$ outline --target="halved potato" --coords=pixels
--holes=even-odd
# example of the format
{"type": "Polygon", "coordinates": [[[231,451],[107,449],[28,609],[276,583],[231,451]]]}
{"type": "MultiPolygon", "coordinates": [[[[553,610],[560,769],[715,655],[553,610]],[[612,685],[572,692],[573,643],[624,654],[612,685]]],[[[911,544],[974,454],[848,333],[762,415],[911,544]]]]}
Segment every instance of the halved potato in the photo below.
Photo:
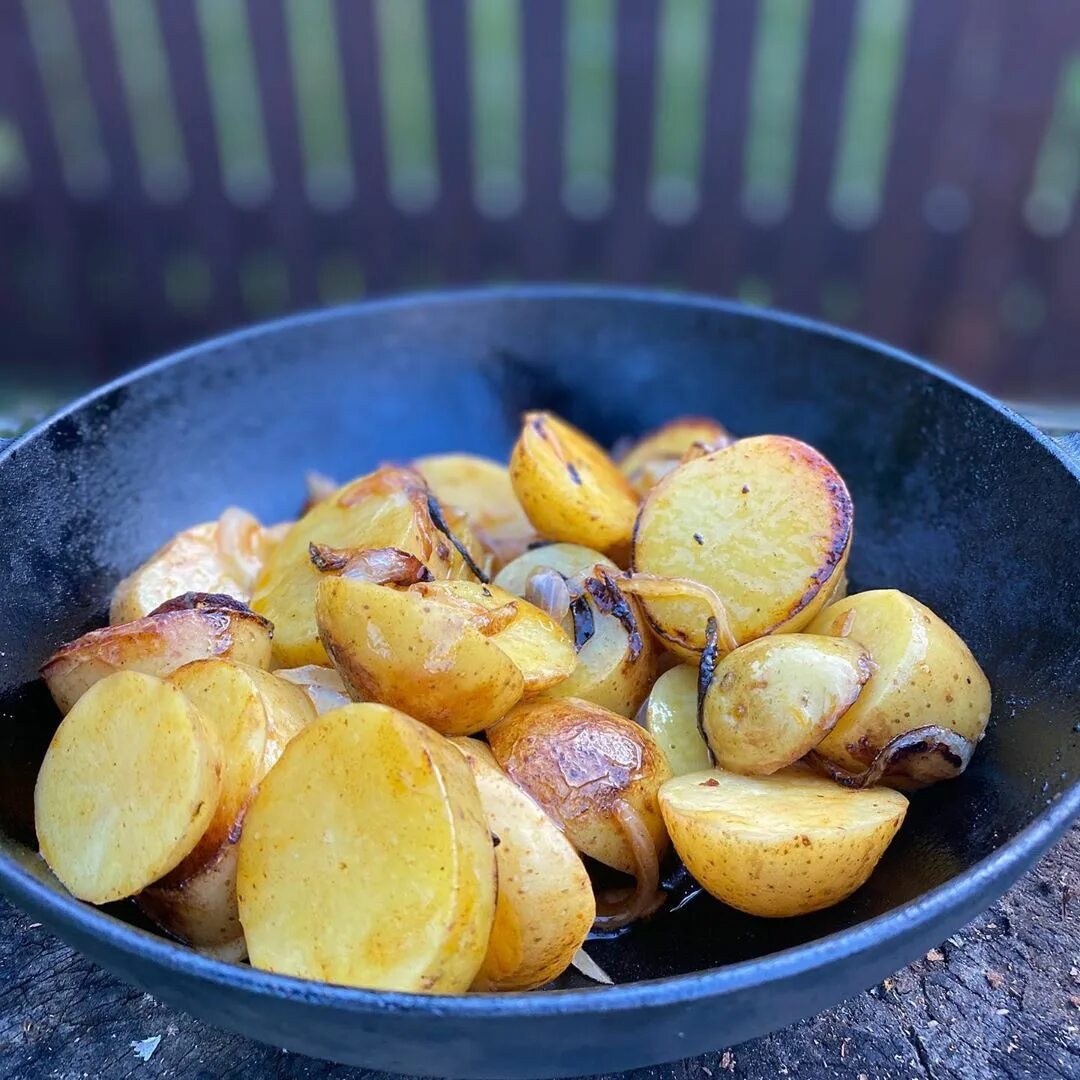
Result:
{"type": "Polygon", "coordinates": [[[568,423],[547,412],[529,412],[524,415],[522,431],[511,455],[510,474],[515,494],[531,522],[545,538],[590,546],[624,561],[628,551],[638,507],[638,497],[627,479],[599,445],[568,423]]]}
{"type": "MultiPolygon", "coordinates": [[[[679,466],[654,488],[644,503],[635,530],[632,561],[634,571],[663,578],[685,578],[713,589],[725,606],[729,624],[738,645],[773,632],[793,632],[804,628],[825,604],[845,566],[852,532],[853,504],[841,477],[819,451],[786,436],[766,435],[741,440],[725,448],[679,466]]],[[[689,599],[645,601],[646,612],[659,634],[684,649],[701,651],[708,612],[702,603],[689,599]]]]}
{"type": "Polygon", "coordinates": [[[789,634],[758,639],[740,647],[721,659],[707,682],[702,707],[702,724],[717,765],[723,769],[746,774],[770,774],[800,759],[825,739],[836,723],[856,701],[875,668],[868,651],[853,641],[808,634],[789,634]]]}
{"type": "MultiPolygon", "coordinates": [[[[939,616],[913,598],[896,590],[875,590],[846,597],[823,610],[808,629],[813,633],[840,636],[867,648],[877,667],[859,698],[817,748],[817,752],[844,769],[856,771],[869,766],[888,742],[903,732],[928,726],[949,729],[975,744],[983,737],[991,708],[990,684],[966,644],[939,616]]],[[[881,782],[903,785],[903,770],[893,770],[881,782]]]]}
{"type": "Polygon", "coordinates": [[[45,754],[35,788],[35,821],[41,854],[61,882],[78,898],[100,904],[131,896],[178,865],[195,846],[213,818],[221,791],[222,749],[216,734],[180,690],[151,675],[123,670],[100,680],[81,697],[59,726],[45,754]]]}
{"type": "Polygon", "coordinates": [[[735,441],[725,427],[709,417],[683,416],[672,420],[640,437],[617,461],[639,496],[644,497],[662,479],[680,463],[686,453],[696,446],[702,446],[714,451],[735,441]]]}
{"type": "Polygon", "coordinates": [[[448,453],[419,458],[413,463],[442,505],[455,508],[464,513],[480,542],[494,554],[496,566],[503,566],[521,554],[536,537],[536,532],[515,496],[508,469],[505,465],[480,456],[462,453],[448,453]]]}
{"type": "Polygon", "coordinates": [[[731,906],[754,915],[770,917],[797,916],[837,904],[865,883],[903,822],[908,801],[896,791],[879,788],[852,791],[797,765],[769,776],[748,777],[717,769],[680,776],[662,786],[659,803],[675,849],[694,878],[713,896],[731,906]]]}
{"type": "Polygon", "coordinates": [[[425,726],[395,710],[377,704],[354,704],[324,715],[293,740],[263,782],[249,810],[239,846],[238,891],[240,916],[252,964],[262,969],[349,986],[406,991],[463,992],[469,988],[483,963],[494,918],[496,885],[495,852],[475,781],[462,753],[425,726]]]}
{"type": "Polygon", "coordinates": [[[520,669],[484,630],[495,630],[455,604],[421,591],[422,584],[399,590],[354,578],[325,576],[318,586],[316,605],[317,626],[326,650],[351,694],[362,700],[381,702],[399,709],[448,735],[468,735],[491,725],[521,699],[526,685],[520,669]]]}
{"type": "Polygon", "coordinates": [[[332,497],[316,505],[294,525],[267,564],[255,588],[251,607],[274,622],[274,661],[279,668],[329,663],[319,637],[314,615],[315,595],[321,575],[312,562],[309,547],[313,544],[342,549],[394,548],[416,555],[436,578],[469,575],[461,556],[432,520],[428,488],[422,477],[413,469],[386,467],[346,484],[332,497]]]}
{"type": "Polygon", "coordinates": [[[270,666],[272,627],[268,621],[227,596],[188,595],[171,600],[147,616],[133,622],[92,631],[61,647],[43,665],[40,671],[61,713],[67,713],[81,696],[98,681],[122,669],[164,677],[193,660],[216,657],[261,667],[270,666]]]}
{"type": "Polygon", "coordinates": [[[619,570],[614,562],[595,549],[572,543],[551,543],[532,548],[519,556],[500,570],[493,583],[509,592],[522,597],[526,595],[529,579],[539,570],[552,569],[566,578],[574,578],[599,566],[614,571],[619,570]]]}
{"type": "Polygon", "coordinates": [[[315,708],[319,716],[353,702],[341,677],[335,669],[313,665],[306,665],[301,667],[275,670],[274,674],[279,678],[300,687],[305,693],[315,708]]]}
{"type": "Polygon", "coordinates": [[[486,734],[497,763],[563,827],[569,840],[582,852],[624,873],[635,874],[639,867],[635,846],[617,812],[624,803],[639,817],[658,856],[666,850],[668,841],[655,799],[658,788],[671,774],[664,754],[651,735],[634,722],[590,702],[577,699],[523,702],[486,734]]]}
{"type": "Polygon", "coordinates": [[[185,593],[225,594],[246,603],[250,600],[256,578],[290,526],[263,527],[249,512],[229,507],[217,521],[200,524],[179,533],[116,587],[110,610],[110,624],[118,625],[142,618],[170,599],[185,593]]]}
{"type": "Polygon", "coordinates": [[[591,882],[579,855],[550,817],[500,769],[488,746],[476,739],[453,739],[472,770],[491,832],[497,839],[498,892],[493,927],[484,961],[471,989],[479,991],[529,990],[546,984],[566,970],[591,928],[597,912],[591,882]]]}
{"type": "Polygon", "coordinates": [[[710,768],[713,763],[709,748],[698,726],[698,670],[688,665],[679,665],[666,672],[657,679],[641,711],[640,721],[651,734],[664,752],[673,775],[677,776],[710,768]]]}

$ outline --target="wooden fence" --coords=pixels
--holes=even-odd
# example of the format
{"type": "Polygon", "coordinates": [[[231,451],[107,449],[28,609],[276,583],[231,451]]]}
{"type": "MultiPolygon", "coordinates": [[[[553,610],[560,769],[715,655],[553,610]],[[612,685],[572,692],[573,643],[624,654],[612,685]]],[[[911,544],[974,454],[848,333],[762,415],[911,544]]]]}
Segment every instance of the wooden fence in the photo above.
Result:
{"type": "Polygon", "coordinates": [[[4,370],[87,382],[187,341],[270,314],[364,294],[478,281],[573,279],[650,283],[733,295],[846,323],[931,356],[1000,392],[1017,396],[1080,395],[1080,229],[1075,206],[1080,176],[1080,4],[1067,0],[415,0],[1,0],[0,21],[0,363],[4,370]]]}

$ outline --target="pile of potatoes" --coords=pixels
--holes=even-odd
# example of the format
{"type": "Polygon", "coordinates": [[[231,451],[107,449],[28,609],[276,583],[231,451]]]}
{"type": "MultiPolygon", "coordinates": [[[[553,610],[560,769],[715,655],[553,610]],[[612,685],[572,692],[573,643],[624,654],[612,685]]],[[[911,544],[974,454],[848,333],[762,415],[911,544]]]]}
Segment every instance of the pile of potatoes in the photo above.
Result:
{"type": "Polygon", "coordinates": [[[74,896],[99,904],[131,897],[165,931],[207,953],[277,972],[352,986],[431,992],[528,990],[548,983],[568,967],[592,930],[618,930],[662,908],[661,867],[673,850],[705,891],[755,916],[796,916],[839,902],[865,882],[904,820],[907,789],[955,776],[965,769],[990,713],[990,686],[964,642],[926,606],[892,589],[845,595],[854,508],[842,478],[816,449],[782,435],[734,439],[714,420],[682,417],[635,442],[618,460],[554,414],[527,413],[508,465],[455,453],[380,468],[335,490],[318,481],[298,522],[269,529],[238,509],[181,533],[116,588],[110,624],[60,648],[41,670],[63,717],[42,764],[34,797],[40,853],[74,896]]]}

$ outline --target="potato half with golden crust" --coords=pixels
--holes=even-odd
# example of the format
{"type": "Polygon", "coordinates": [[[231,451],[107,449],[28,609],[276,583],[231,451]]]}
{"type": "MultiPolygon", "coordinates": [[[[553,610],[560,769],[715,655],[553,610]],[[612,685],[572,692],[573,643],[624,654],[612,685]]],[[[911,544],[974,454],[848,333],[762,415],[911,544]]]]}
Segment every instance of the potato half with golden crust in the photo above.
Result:
{"type": "Polygon", "coordinates": [[[747,777],[718,769],[680,776],[663,785],[659,803],[675,849],[694,878],[713,896],[731,906],[757,916],[776,917],[801,915],[836,904],[864,884],[903,822],[908,801],[897,792],[880,788],[852,791],[798,766],[766,776],[747,777]]]}
{"type": "Polygon", "coordinates": [[[139,906],[163,928],[196,947],[222,948],[242,937],[236,905],[236,849],[246,808],[260,781],[281,754],[288,742],[315,718],[315,709],[302,689],[259,669],[217,660],[205,660],[189,664],[175,672],[168,680],[188,697],[217,734],[223,749],[222,791],[213,816],[198,843],[179,865],[138,896],[139,906]]]}
{"type": "Polygon", "coordinates": [[[425,726],[395,710],[377,704],[354,704],[324,715],[293,740],[263,782],[249,810],[239,846],[238,891],[240,914],[252,964],[262,969],[349,986],[408,991],[454,993],[468,990],[484,961],[494,917],[496,893],[495,851],[472,772],[460,751],[425,726]]]}
{"type": "Polygon", "coordinates": [[[567,969],[591,928],[597,912],[591,882],[579,855],[550,817],[500,769],[489,748],[477,739],[453,739],[471,767],[490,829],[497,841],[498,893],[493,927],[485,959],[471,989],[478,991],[517,991],[533,989],[549,982],[567,969]]]}
{"type": "Polygon", "coordinates": [[[394,548],[415,555],[436,578],[469,575],[460,554],[432,520],[429,491],[423,477],[413,469],[385,467],[343,486],[331,497],[316,505],[293,526],[265,567],[256,586],[251,607],[274,622],[274,661],[280,668],[329,663],[319,638],[314,613],[316,592],[321,574],[311,560],[310,548],[313,544],[335,549],[394,548]]]}
{"type": "MultiPolygon", "coordinates": [[[[953,629],[925,605],[897,590],[875,590],[846,597],[825,609],[808,628],[811,632],[842,637],[867,648],[878,668],[858,699],[818,747],[817,752],[843,769],[858,771],[870,765],[881,750],[900,733],[928,726],[947,729],[975,744],[982,738],[991,710],[990,684],[966,644],[953,629]]],[[[903,770],[890,772],[881,782],[904,787],[903,770]]]]}
{"type": "Polygon", "coordinates": [[[326,650],[347,687],[358,699],[391,705],[449,735],[469,735],[490,726],[521,699],[526,685],[520,669],[489,635],[500,627],[494,614],[466,612],[458,605],[420,591],[420,585],[401,590],[354,578],[325,576],[319,585],[316,602],[317,626],[326,650]]]}
{"type": "MultiPolygon", "coordinates": [[[[660,577],[689,579],[712,589],[722,601],[736,642],[741,644],[770,633],[797,631],[805,627],[825,604],[845,566],[852,534],[853,508],[841,476],[817,450],[786,436],[766,435],[741,440],[725,448],[679,466],[653,489],[644,503],[635,530],[632,561],[634,572],[660,577]]],[[[689,599],[646,600],[646,610],[658,634],[684,649],[702,650],[707,611],[702,603],[689,599]]]]}
{"type": "Polygon", "coordinates": [[[221,789],[222,749],[214,731],[180,690],[153,676],[125,670],[106,677],[89,689],[70,711],[53,736],[37,778],[34,801],[36,829],[42,856],[59,879],[77,898],[100,904],[131,896],[178,865],[195,846],[214,816],[221,789]]]}
{"type": "Polygon", "coordinates": [[[268,621],[227,596],[188,595],[171,600],[147,616],[133,622],[92,631],[63,646],[42,665],[41,673],[61,713],[67,713],[83,693],[101,679],[123,669],[164,677],[191,661],[213,657],[264,667],[270,666],[272,627],[268,621]]]}
{"type": "Polygon", "coordinates": [[[511,456],[510,474],[515,494],[532,524],[545,538],[593,547],[625,563],[638,507],[638,497],[628,480],[600,446],[579,430],[548,412],[525,413],[522,430],[511,456]]]}
{"type": "Polygon", "coordinates": [[[680,463],[689,450],[697,446],[714,451],[735,441],[724,426],[711,418],[683,415],[668,422],[638,438],[618,460],[618,464],[639,495],[643,498],[661,480],[680,463]]]}
{"type": "Polygon", "coordinates": [[[799,760],[823,740],[857,699],[875,669],[868,651],[853,641],[808,634],[793,634],[764,637],[742,646],[721,659],[705,683],[701,711],[702,724],[717,765],[726,770],[748,774],[770,774],[799,760]]]}
{"type": "Polygon", "coordinates": [[[564,828],[569,839],[581,852],[627,874],[635,873],[637,859],[616,814],[617,803],[627,803],[640,817],[658,855],[667,848],[667,838],[656,802],[656,790],[671,775],[665,757],[651,735],[631,720],[579,698],[521,703],[486,735],[498,764],[564,828]]]}
{"type": "Polygon", "coordinates": [[[709,769],[713,763],[709,748],[698,726],[698,670],[690,665],[679,665],[666,672],[657,679],[639,715],[639,721],[650,732],[665,754],[674,776],[709,769]]]}
{"type": "Polygon", "coordinates": [[[200,524],[179,533],[116,587],[110,609],[110,623],[115,626],[142,618],[171,598],[187,593],[224,594],[246,603],[250,600],[255,581],[290,525],[266,527],[248,512],[229,507],[217,521],[200,524]]]}
{"type": "Polygon", "coordinates": [[[480,456],[462,453],[447,453],[418,458],[413,465],[423,476],[440,503],[464,513],[480,543],[494,554],[496,567],[502,567],[525,551],[530,543],[537,539],[536,532],[515,496],[508,469],[505,465],[480,456]]]}

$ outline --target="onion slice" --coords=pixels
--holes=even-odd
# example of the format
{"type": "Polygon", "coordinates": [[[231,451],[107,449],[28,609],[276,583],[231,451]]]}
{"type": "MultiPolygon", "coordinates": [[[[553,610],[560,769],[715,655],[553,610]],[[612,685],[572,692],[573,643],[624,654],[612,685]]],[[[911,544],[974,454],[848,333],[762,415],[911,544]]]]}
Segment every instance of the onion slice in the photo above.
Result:
{"type": "Polygon", "coordinates": [[[921,787],[958,776],[965,770],[975,750],[975,743],[951,730],[935,726],[925,726],[901,733],[884,745],[867,768],[861,772],[854,772],[841,768],[814,750],[808,757],[815,766],[838,783],[854,788],[863,788],[885,781],[895,780],[910,788],[921,787]]]}
{"type": "Polygon", "coordinates": [[[333,548],[327,545],[310,543],[309,554],[312,562],[318,571],[371,582],[375,584],[405,586],[433,580],[430,571],[415,555],[396,548],[333,548]]]}
{"type": "Polygon", "coordinates": [[[659,867],[655,844],[638,811],[625,800],[620,799],[613,805],[620,829],[630,845],[634,861],[634,885],[631,889],[613,890],[597,897],[597,916],[593,930],[606,931],[621,929],[654,912],[662,905],[666,897],[659,887],[659,867]]]}
{"type": "Polygon", "coordinates": [[[621,576],[615,579],[619,589],[644,601],[694,599],[702,602],[709,608],[711,616],[716,622],[718,648],[725,655],[739,646],[731,630],[725,605],[715,591],[706,585],[689,579],[673,577],[669,578],[645,574],[634,573],[621,576]]]}

